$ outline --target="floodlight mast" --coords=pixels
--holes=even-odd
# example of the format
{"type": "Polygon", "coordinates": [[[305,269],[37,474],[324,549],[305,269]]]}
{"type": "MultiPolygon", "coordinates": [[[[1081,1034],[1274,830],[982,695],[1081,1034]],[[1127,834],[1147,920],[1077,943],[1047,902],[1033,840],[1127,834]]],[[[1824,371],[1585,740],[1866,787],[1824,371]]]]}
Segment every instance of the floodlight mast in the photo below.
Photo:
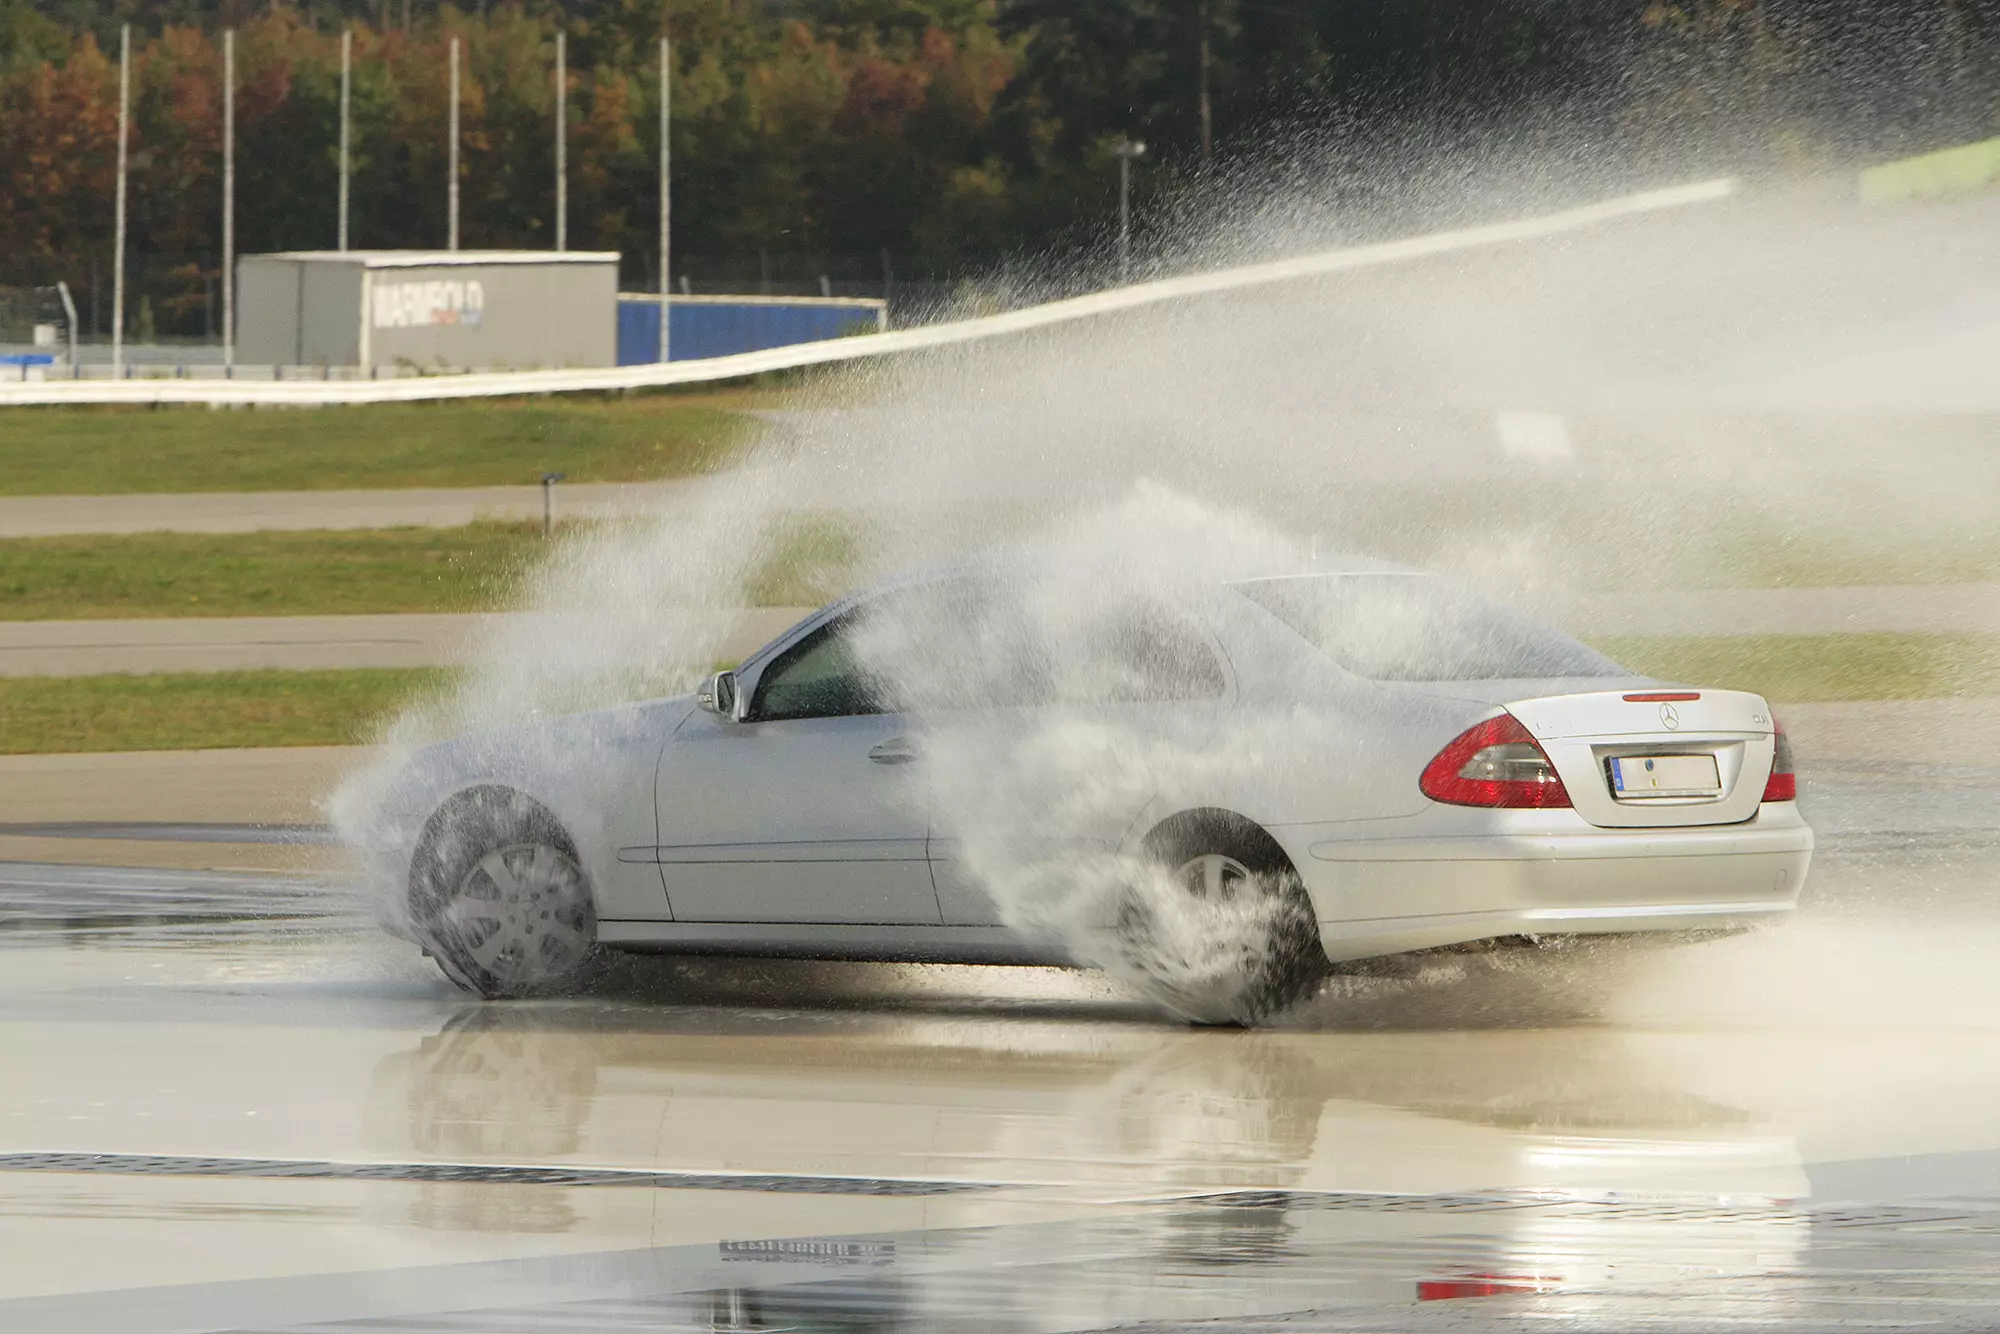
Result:
{"type": "Polygon", "coordinates": [[[1198,62],[1198,106],[1200,130],[1200,161],[1205,168],[1211,161],[1213,136],[1212,109],[1210,86],[1211,46],[1211,29],[1209,0],[1199,0],[1197,18],[1199,33],[1198,62]]]}
{"type": "Polygon", "coordinates": [[[130,82],[130,23],[121,25],[120,54],[120,93],[116,172],[114,264],[114,300],[111,361],[114,378],[122,372],[124,311],[130,82]]]}
{"type": "Polygon", "coordinates": [[[667,134],[674,128],[674,45],[671,38],[660,38],[660,361],[668,360],[668,340],[672,326],[674,241],[671,222],[674,218],[674,149],[667,134]]]}
{"type": "Polygon", "coordinates": [[[449,79],[450,87],[448,169],[448,249],[455,252],[459,249],[459,214],[460,195],[459,172],[460,106],[460,39],[454,35],[449,42],[449,79]]]}
{"type": "Polygon", "coordinates": [[[659,285],[660,292],[658,361],[665,364],[670,358],[671,161],[670,142],[671,110],[671,46],[669,37],[663,35],[660,41],[660,142],[659,285]]]}
{"type": "Polygon", "coordinates": [[[555,78],[555,218],[554,231],[555,249],[559,252],[567,250],[566,131],[566,101],[567,87],[566,32],[559,29],[556,35],[555,78]]]}
{"type": "Polygon", "coordinates": [[[350,176],[350,124],[352,45],[352,28],[342,28],[339,145],[339,181],[337,250],[344,253],[349,249],[350,176]]]}
{"type": "Polygon", "coordinates": [[[234,197],[235,175],[234,140],[235,36],[233,28],[224,31],[223,166],[222,267],[223,317],[223,344],[225,375],[232,375],[235,362],[234,323],[234,197]]]}

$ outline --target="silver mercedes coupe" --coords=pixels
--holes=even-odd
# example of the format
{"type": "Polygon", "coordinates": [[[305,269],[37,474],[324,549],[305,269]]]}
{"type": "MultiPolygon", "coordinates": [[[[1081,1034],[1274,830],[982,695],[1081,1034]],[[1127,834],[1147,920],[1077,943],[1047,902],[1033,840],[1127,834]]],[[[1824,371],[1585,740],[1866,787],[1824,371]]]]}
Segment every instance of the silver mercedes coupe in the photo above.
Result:
{"type": "Polygon", "coordinates": [[[1728,932],[1793,913],[1813,847],[1784,734],[1760,696],[1638,677],[1572,638],[1438,576],[1358,560],[1336,568],[1112,589],[987,564],[894,579],[825,607],[695,693],[468,736],[419,751],[382,803],[372,853],[391,884],[384,924],[422,947],[454,983],[485,998],[546,994],[578,985],[605,949],[876,960],[1103,964],[1116,951],[1167,1005],[1196,1022],[1256,1022],[1307,996],[1336,964],[1413,950],[1615,934],[1728,932]],[[1233,903],[1255,907],[1225,982],[1191,998],[1155,945],[1168,915],[1233,903]],[[1089,910],[1091,945],[1050,910],[1068,864],[1121,873],[1130,885],[1089,910]],[[1107,785],[1064,759],[1078,736],[1121,780],[1107,785]],[[1035,863],[1033,897],[1013,882],[1023,859],[1035,863]]]}

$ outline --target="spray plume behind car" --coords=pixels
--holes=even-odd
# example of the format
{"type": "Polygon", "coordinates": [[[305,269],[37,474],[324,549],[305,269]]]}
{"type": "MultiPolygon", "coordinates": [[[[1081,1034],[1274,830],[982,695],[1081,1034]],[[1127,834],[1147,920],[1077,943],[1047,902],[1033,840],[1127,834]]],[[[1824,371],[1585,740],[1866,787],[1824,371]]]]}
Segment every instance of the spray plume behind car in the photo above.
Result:
{"type": "MultiPolygon", "coordinates": [[[[567,543],[525,592],[537,615],[499,630],[473,657],[464,685],[392,731],[392,757],[441,734],[523,739],[522,725],[687,689],[717,665],[724,629],[787,520],[800,511],[839,512],[863,536],[839,576],[851,585],[1001,545],[1054,547],[1047,606],[1029,605],[1028,624],[1059,645],[1078,645],[1126,594],[1310,564],[1316,543],[1366,550],[1466,575],[1487,590],[1544,593],[1585,585],[1608,563],[1637,564],[1650,586],[1675,587],[1747,525],[1760,553],[1813,518],[1838,531],[1894,534],[1991,524],[1990,450],[1953,470],[1920,468],[1922,441],[1883,450],[1877,428],[1833,419],[1789,433],[1723,416],[1753,400],[1735,383],[1661,355],[1710,351],[1735,374],[1730,331],[1713,328],[1718,305],[1742,314],[1752,352],[1786,345],[1868,298],[1809,276],[1862,271],[1855,254],[1925,255],[1896,238],[1915,223],[1855,224],[1782,203],[1693,218],[1642,220],[1571,240],[1230,297],[881,364],[802,394],[779,442],[690,490],[671,515],[567,543]],[[1577,448],[1561,458],[1516,459],[1495,444],[1492,408],[1519,404],[1573,407],[1577,448]],[[1592,434],[1591,417],[1638,406],[1592,434]],[[1136,478],[1157,478],[1163,489],[1133,497],[1136,478]],[[1234,564],[1246,549],[1276,558],[1234,564]]],[[[1057,723],[996,739],[949,719],[925,738],[944,773],[939,803],[1008,919],[1068,937],[1077,953],[1119,964],[1102,936],[1130,870],[1035,839],[1124,792],[1191,789],[1208,764],[1254,779],[1326,760],[1307,715],[1237,725],[1226,747],[1144,735],[1056,708],[1057,723]],[[1108,867],[1102,886],[1078,888],[1078,867],[1108,867]]],[[[517,766],[560,791],[589,791],[605,759],[649,720],[640,704],[525,739],[517,766]]],[[[1247,260],[1324,234],[1330,211],[1306,196],[1289,209],[1228,208],[1210,258],[1247,260]]],[[[375,797],[402,800],[393,759],[349,789],[337,805],[341,826],[363,844],[375,797]]],[[[980,678],[929,679],[922,664],[891,665],[887,681],[915,694],[980,678]]],[[[1365,745],[1341,760],[1404,791],[1365,745]]],[[[1438,214],[1398,226],[1443,225],[1481,207],[1454,198],[1438,214]]]]}

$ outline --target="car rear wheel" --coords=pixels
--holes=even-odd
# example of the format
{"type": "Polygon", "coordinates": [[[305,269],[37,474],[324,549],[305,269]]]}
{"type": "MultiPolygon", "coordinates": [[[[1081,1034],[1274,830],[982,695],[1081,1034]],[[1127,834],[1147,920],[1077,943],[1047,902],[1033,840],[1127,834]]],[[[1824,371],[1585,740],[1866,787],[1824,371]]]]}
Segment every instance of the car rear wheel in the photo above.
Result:
{"type": "Polygon", "coordinates": [[[411,907],[420,938],[442,972],[461,988],[488,999],[556,994],[572,990],[586,978],[598,956],[596,915],[589,881],[568,835],[546,809],[517,793],[489,789],[468,795],[439,813],[412,872],[411,907]]]}
{"type": "Polygon", "coordinates": [[[1314,994],[1329,971],[1312,906],[1300,877],[1278,844],[1254,822],[1225,812],[1199,813],[1167,823],[1146,840],[1143,861],[1148,873],[1124,895],[1116,923],[1121,969],[1172,1011],[1197,1024],[1257,1024],[1314,994]]]}

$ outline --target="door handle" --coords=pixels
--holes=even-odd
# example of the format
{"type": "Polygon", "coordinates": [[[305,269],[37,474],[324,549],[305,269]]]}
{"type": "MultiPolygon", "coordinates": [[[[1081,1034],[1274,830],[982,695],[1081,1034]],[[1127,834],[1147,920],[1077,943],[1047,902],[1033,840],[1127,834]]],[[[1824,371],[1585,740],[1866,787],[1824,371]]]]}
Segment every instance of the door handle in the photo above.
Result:
{"type": "Polygon", "coordinates": [[[868,758],[875,763],[893,765],[909,763],[918,757],[918,753],[908,740],[903,738],[897,738],[878,744],[869,750],[868,758]]]}

